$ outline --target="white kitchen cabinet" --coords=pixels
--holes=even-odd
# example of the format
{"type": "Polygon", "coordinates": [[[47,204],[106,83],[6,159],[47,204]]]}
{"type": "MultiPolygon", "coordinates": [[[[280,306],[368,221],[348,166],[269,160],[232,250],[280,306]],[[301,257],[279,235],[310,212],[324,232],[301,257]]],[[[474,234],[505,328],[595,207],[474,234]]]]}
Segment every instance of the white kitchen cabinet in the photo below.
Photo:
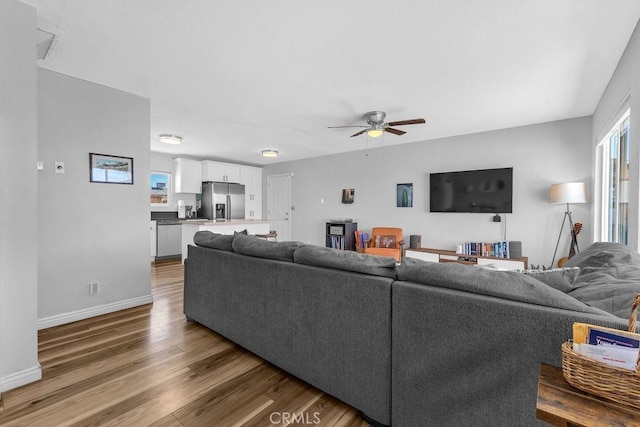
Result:
{"type": "Polygon", "coordinates": [[[158,259],[180,256],[182,249],[182,229],[181,224],[162,225],[157,226],[157,253],[156,255],[158,259]]]}
{"type": "Polygon", "coordinates": [[[262,200],[262,168],[250,166],[241,166],[240,174],[240,183],[245,185],[245,200],[262,200]]]}
{"type": "Polygon", "coordinates": [[[245,186],[245,219],[262,219],[262,168],[250,166],[241,166],[240,183],[245,186]]]}
{"type": "Polygon", "coordinates": [[[253,200],[249,201],[245,200],[245,219],[256,220],[262,220],[262,200],[253,200]]]}
{"type": "Polygon", "coordinates": [[[241,181],[240,165],[214,161],[206,160],[201,162],[201,167],[202,181],[214,181],[219,182],[240,183],[241,181]]]}
{"type": "Polygon", "coordinates": [[[174,191],[177,193],[189,193],[196,194],[201,193],[201,184],[203,180],[202,175],[202,166],[200,161],[190,159],[176,158],[174,161],[174,191]]]}

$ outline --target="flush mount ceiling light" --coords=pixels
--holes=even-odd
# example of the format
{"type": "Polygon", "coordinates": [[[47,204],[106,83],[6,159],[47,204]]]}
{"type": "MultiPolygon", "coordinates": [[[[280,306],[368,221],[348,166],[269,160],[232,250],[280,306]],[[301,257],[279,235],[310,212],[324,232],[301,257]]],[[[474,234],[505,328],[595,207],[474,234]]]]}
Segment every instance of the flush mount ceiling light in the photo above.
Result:
{"type": "Polygon", "coordinates": [[[161,134],[159,137],[160,141],[163,143],[177,145],[177,144],[181,144],[182,140],[182,137],[174,135],[166,134],[161,134]]]}
{"type": "Polygon", "coordinates": [[[263,157],[272,158],[278,157],[278,150],[268,149],[266,150],[262,150],[261,152],[263,157]]]}

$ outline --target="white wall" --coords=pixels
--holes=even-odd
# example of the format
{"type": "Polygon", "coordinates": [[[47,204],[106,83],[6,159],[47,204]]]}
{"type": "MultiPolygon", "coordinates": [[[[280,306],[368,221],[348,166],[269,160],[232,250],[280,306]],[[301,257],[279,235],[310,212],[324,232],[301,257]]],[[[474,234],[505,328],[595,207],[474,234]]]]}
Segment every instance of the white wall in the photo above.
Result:
{"type": "Polygon", "coordinates": [[[41,374],[37,358],[37,208],[37,180],[35,167],[37,147],[37,90],[35,50],[36,42],[36,10],[15,0],[0,1],[0,97],[0,208],[0,295],[0,392],[39,379],[41,374]]]}
{"type": "Polygon", "coordinates": [[[150,211],[173,211],[177,212],[177,200],[184,200],[186,205],[193,206],[193,209],[195,209],[196,198],[195,194],[179,193],[173,192],[175,184],[174,181],[173,159],[178,156],[156,152],[151,152],[150,163],[150,167],[152,171],[168,172],[172,174],[171,195],[171,201],[169,206],[151,206],[150,211]]]}
{"type": "MultiPolygon", "coordinates": [[[[370,146],[381,145],[385,147],[265,166],[264,183],[268,175],[292,172],[292,239],[324,246],[324,224],[328,219],[348,217],[358,222],[358,228],[369,231],[374,226],[395,226],[403,228],[407,245],[411,234],[422,235],[422,247],[454,249],[456,244],[465,241],[494,241],[502,239],[505,222],[493,223],[491,214],[451,213],[429,213],[428,208],[428,173],[491,168],[514,167],[513,214],[506,215],[507,239],[523,241],[523,255],[528,256],[531,264],[550,265],[563,216],[564,206],[548,204],[550,184],[561,182],[582,181],[591,182],[591,119],[587,117],[522,127],[393,146],[394,134],[370,142],[370,146]],[[414,183],[414,208],[397,208],[395,199],[397,183],[414,183]],[[342,188],[355,188],[355,202],[351,205],[341,203],[342,188]]],[[[578,239],[581,247],[591,242],[590,205],[573,205],[574,221],[583,223],[585,231],[578,239]]],[[[559,256],[567,256],[569,244],[569,231],[566,227],[559,251],[559,256]]]]}
{"type": "Polygon", "coordinates": [[[149,228],[150,114],[149,100],[107,87],[41,69],[38,73],[38,159],[44,162],[45,169],[38,173],[38,260],[38,314],[40,327],[46,327],[150,302],[149,228]],[[89,183],[89,156],[90,152],[130,157],[134,158],[134,185],[89,183]],[[54,161],[65,161],[66,174],[54,174],[54,161]],[[89,285],[93,281],[101,284],[101,293],[90,296],[89,285]]]}
{"type": "MultiPolygon", "coordinates": [[[[629,246],[637,250],[640,248],[640,184],[640,47],[640,25],[638,23],[612,77],[599,102],[593,115],[592,142],[592,154],[595,162],[595,147],[620,117],[620,107],[626,100],[631,109],[630,158],[629,211],[629,246]]],[[[599,215],[594,210],[594,218],[599,219],[599,215]]]]}

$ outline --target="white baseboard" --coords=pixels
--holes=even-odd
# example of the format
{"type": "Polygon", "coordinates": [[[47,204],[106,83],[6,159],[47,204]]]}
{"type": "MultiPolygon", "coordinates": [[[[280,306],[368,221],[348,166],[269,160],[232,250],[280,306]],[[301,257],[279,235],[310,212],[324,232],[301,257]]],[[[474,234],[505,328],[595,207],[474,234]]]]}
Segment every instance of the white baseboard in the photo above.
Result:
{"type": "Polygon", "coordinates": [[[16,388],[23,385],[40,380],[42,377],[41,367],[38,363],[37,365],[18,372],[13,373],[0,377],[0,393],[16,388]]]}
{"type": "Polygon", "coordinates": [[[38,330],[69,323],[93,317],[118,311],[143,305],[148,304],[153,302],[153,297],[150,293],[149,295],[97,306],[68,313],[64,313],[40,319],[38,319],[38,330]]]}

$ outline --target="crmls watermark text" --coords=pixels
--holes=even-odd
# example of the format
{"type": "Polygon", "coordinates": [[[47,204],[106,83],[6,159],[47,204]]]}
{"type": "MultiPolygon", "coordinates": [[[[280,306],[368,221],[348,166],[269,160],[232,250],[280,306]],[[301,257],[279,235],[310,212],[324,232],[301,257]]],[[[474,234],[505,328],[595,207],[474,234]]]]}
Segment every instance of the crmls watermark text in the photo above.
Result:
{"type": "Polygon", "coordinates": [[[305,425],[316,425],[320,423],[320,412],[312,412],[314,413],[304,412],[299,413],[293,412],[274,412],[270,414],[269,420],[273,424],[289,424],[293,423],[305,425]]]}

